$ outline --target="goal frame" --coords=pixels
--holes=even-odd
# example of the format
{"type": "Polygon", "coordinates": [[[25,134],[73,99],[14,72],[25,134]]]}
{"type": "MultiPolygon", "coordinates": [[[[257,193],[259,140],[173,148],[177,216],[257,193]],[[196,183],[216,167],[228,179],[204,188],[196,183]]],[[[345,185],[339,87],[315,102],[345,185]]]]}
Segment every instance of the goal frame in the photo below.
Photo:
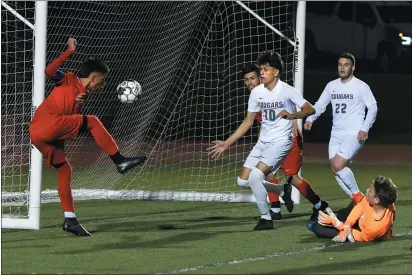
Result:
{"type": "MultiPolygon", "coordinates": [[[[35,24],[33,25],[22,16],[2,1],[2,6],[11,12],[28,26],[33,29],[34,49],[33,77],[32,88],[32,116],[37,108],[42,102],[45,96],[45,77],[44,72],[46,61],[46,48],[47,26],[47,1],[35,1],[35,24]]],[[[31,146],[30,158],[29,175],[28,210],[28,214],[27,218],[22,218],[2,217],[2,228],[21,229],[31,229],[36,230],[40,229],[40,218],[42,179],[42,163],[43,155],[33,146],[31,146]]]]}
{"type": "MultiPolygon", "coordinates": [[[[46,63],[47,12],[48,1],[35,1],[35,25],[31,23],[2,1],[2,6],[12,13],[29,27],[33,29],[34,49],[32,107],[32,115],[44,99],[45,95],[45,80],[44,71],[46,63]]],[[[40,215],[42,188],[42,154],[33,146],[31,146],[30,158],[29,177],[30,178],[29,187],[28,197],[28,218],[22,218],[2,217],[2,228],[21,229],[32,229],[36,230],[40,229],[40,215]]],[[[251,10],[244,4],[240,1],[234,1],[239,5],[277,34],[288,41],[291,45],[295,47],[295,55],[294,86],[303,96],[305,44],[306,12],[306,1],[298,1],[297,8],[295,25],[296,35],[296,41],[292,41],[258,15],[251,10]]],[[[253,195],[240,194],[235,198],[230,199],[231,202],[256,202],[253,195]]],[[[300,195],[297,189],[293,187],[292,196],[295,203],[300,203],[300,195]]],[[[170,192],[170,196],[163,196],[172,200],[179,200],[179,196],[180,192],[170,192]]],[[[124,198],[125,194],[121,191],[117,191],[112,198],[124,198]]],[[[299,127],[302,131],[302,121],[300,118],[299,123],[299,127]]],[[[75,195],[77,190],[73,190],[76,199],[83,199],[75,195]]]]}

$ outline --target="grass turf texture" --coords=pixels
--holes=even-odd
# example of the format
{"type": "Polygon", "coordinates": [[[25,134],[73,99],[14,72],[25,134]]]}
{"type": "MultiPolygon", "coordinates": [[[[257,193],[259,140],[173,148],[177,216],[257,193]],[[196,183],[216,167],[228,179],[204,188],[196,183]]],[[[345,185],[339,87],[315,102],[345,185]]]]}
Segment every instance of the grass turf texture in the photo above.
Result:
{"type": "MultiPolygon", "coordinates": [[[[412,228],[410,216],[412,209],[412,177],[410,166],[364,165],[356,164],[353,169],[360,188],[365,191],[375,175],[380,174],[391,177],[398,186],[399,198],[394,233],[400,235],[391,241],[367,244],[340,244],[336,246],[324,239],[318,239],[306,229],[306,222],[311,212],[311,205],[302,198],[302,203],[296,206],[291,215],[282,207],[284,219],[275,223],[275,230],[260,232],[251,231],[259,214],[255,204],[132,201],[80,201],[76,203],[77,215],[85,227],[94,234],[88,238],[78,238],[62,231],[61,224],[63,220],[59,204],[53,203],[42,205],[41,231],[2,230],[2,273],[26,273],[127,274],[169,272],[201,274],[206,273],[230,274],[241,273],[282,273],[393,274],[410,274],[412,270],[412,228]]],[[[349,201],[330,173],[326,164],[305,164],[303,172],[320,196],[328,201],[334,210],[346,206],[349,201]]]]}

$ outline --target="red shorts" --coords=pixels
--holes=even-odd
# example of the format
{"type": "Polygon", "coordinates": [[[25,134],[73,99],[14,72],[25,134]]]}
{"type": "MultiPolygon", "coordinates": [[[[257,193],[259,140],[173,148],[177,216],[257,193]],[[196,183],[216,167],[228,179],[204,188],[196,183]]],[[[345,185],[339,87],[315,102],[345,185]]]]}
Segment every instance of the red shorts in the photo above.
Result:
{"type": "Polygon", "coordinates": [[[66,116],[51,117],[47,120],[38,121],[30,124],[29,129],[30,136],[32,143],[43,155],[47,159],[47,163],[49,166],[67,161],[64,151],[64,140],[69,139],[75,139],[78,135],[83,122],[83,115],[70,115],[66,116]]]}
{"type": "Polygon", "coordinates": [[[301,133],[300,133],[295,137],[293,138],[293,142],[292,147],[290,151],[286,157],[280,168],[284,171],[285,176],[292,176],[298,174],[302,164],[302,157],[303,141],[303,137],[301,133]]]}

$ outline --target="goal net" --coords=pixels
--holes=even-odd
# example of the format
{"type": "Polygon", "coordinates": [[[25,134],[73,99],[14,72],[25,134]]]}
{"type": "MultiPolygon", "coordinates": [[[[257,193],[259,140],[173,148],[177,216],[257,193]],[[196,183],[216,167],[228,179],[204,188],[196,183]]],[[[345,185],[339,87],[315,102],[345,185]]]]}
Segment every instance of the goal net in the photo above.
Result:
{"type": "MultiPolygon", "coordinates": [[[[212,160],[205,151],[212,141],[227,138],[239,125],[245,116],[249,92],[243,88],[242,69],[247,63],[255,62],[259,54],[266,49],[280,52],[285,62],[285,69],[281,76],[282,80],[293,85],[297,50],[293,44],[296,40],[295,20],[297,2],[223,2],[185,1],[155,2],[103,1],[92,2],[74,1],[48,2],[47,41],[46,59],[48,64],[66,49],[66,40],[74,36],[78,42],[77,52],[62,68],[67,71],[75,72],[87,57],[97,57],[106,61],[111,70],[101,91],[89,95],[82,113],[97,115],[118,143],[121,153],[127,156],[148,154],[147,163],[124,175],[120,175],[111,161],[88,134],[79,136],[76,140],[67,142],[65,148],[74,172],[72,185],[75,199],[138,199],[200,201],[255,201],[249,190],[241,190],[235,182],[243,163],[258,137],[257,124],[218,160],[212,160]],[[143,94],[136,104],[122,104],[117,100],[116,86],[125,79],[136,79],[142,86],[143,94]]],[[[31,116],[33,48],[33,31],[7,10],[2,8],[2,158],[2,215],[18,214],[24,216],[28,205],[30,144],[27,130],[31,116]]],[[[42,202],[57,200],[57,176],[54,170],[44,167],[42,183],[42,202]]],[[[6,2],[29,21],[34,22],[34,2],[6,2]]],[[[46,84],[46,96],[54,85],[48,80],[46,84]]],[[[300,201],[296,195],[293,200],[300,201]]]]}

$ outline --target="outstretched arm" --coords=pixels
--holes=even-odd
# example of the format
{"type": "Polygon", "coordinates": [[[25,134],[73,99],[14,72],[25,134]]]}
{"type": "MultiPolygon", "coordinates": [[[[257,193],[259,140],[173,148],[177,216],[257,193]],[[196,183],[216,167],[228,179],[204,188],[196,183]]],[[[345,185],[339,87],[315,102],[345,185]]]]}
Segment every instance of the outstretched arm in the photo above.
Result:
{"type": "Polygon", "coordinates": [[[252,112],[248,112],[245,119],[244,120],[237,129],[229,138],[224,141],[218,140],[211,143],[215,144],[208,148],[209,152],[208,154],[213,156],[211,157],[213,158],[217,158],[228,148],[247,132],[253,125],[254,120],[256,115],[256,113],[252,112]]]}
{"type": "Polygon", "coordinates": [[[69,38],[68,42],[67,43],[68,47],[67,50],[49,64],[47,66],[45,70],[45,74],[50,78],[55,81],[58,82],[62,80],[64,76],[64,72],[60,70],[60,68],[70,57],[75,51],[77,42],[74,38],[69,38]]]}

